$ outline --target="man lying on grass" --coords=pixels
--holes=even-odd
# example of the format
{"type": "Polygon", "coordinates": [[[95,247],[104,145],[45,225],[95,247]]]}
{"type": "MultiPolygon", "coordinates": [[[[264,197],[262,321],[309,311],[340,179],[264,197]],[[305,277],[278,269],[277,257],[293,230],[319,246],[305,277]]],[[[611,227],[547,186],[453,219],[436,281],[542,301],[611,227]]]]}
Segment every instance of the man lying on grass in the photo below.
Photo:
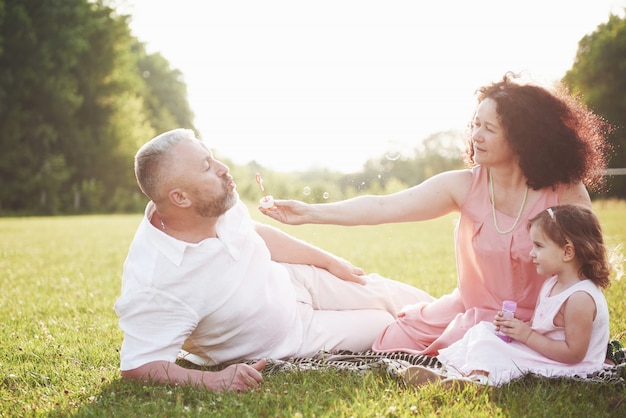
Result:
{"type": "Polygon", "coordinates": [[[253,222],[245,205],[240,201],[227,166],[213,158],[211,151],[190,130],[178,129],[157,136],[140,148],[135,159],[135,171],[139,187],[150,200],[129,251],[124,267],[121,295],[115,305],[124,337],[121,353],[121,373],[123,378],[161,383],[203,386],[211,390],[241,391],[257,387],[262,379],[263,360],[252,365],[234,364],[223,370],[214,372],[183,368],[175,363],[180,352],[186,352],[188,360],[201,365],[234,363],[249,359],[308,357],[322,350],[365,351],[405,305],[433,299],[419,289],[372,274],[368,275],[344,260],[271,227],[253,222]]]}

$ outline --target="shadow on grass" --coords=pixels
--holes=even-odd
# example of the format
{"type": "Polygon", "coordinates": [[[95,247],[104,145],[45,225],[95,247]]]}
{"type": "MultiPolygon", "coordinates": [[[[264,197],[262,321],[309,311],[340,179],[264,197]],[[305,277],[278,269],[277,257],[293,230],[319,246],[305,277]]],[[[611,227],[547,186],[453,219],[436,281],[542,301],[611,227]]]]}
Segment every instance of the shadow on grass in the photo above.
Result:
{"type": "Polygon", "coordinates": [[[549,379],[529,375],[501,387],[470,386],[463,389],[445,389],[433,384],[418,388],[406,386],[383,371],[371,371],[364,373],[334,370],[311,370],[279,373],[266,376],[260,388],[244,393],[216,393],[197,388],[151,385],[118,379],[100,384],[100,392],[88,398],[79,400],[77,405],[65,405],[47,416],[106,417],[112,416],[135,417],[158,416],[237,417],[330,416],[334,417],[397,416],[493,416],[609,417],[626,416],[626,386],[624,382],[612,383],[595,383],[563,379],[549,379]]]}

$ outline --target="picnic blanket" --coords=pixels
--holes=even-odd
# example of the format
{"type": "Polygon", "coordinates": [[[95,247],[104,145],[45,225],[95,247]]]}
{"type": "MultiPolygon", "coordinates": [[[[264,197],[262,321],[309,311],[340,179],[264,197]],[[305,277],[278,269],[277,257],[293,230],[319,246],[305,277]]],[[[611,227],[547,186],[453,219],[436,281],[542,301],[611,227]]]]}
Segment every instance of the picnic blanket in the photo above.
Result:
{"type": "MultiPolygon", "coordinates": [[[[412,354],[401,352],[379,352],[369,351],[361,352],[339,351],[334,352],[320,351],[315,356],[304,358],[292,358],[284,360],[268,359],[263,373],[268,375],[285,372],[295,371],[332,369],[363,373],[373,370],[381,371],[401,380],[403,371],[411,366],[416,365],[434,369],[440,369],[444,367],[435,356],[412,354]]],[[[570,378],[587,382],[604,383],[626,383],[626,350],[618,340],[612,340],[607,346],[607,359],[613,362],[614,366],[608,366],[597,372],[587,375],[577,375],[570,378]]],[[[179,356],[179,361],[185,362],[188,367],[200,367],[184,358],[186,354],[182,353],[179,356]]],[[[219,370],[229,365],[224,364],[216,366],[204,367],[209,370],[219,370]]],[[[256,359],[245,362],[249,364],[256,363],[256,359]]]]}
{"type": "MultiPolygon", "coordinates": [[[[439,370],[443,366],[434,356],[418,355],[400,352],[388,352],[382,353],[370,351],[356,353],[347,351],[331,352],[322,351],[311,357],[305,358],[293,358],[286,360],[267,359],[267,364],[263,372],[269,374],[302,370],[315,370],[334,369],[358,372],[364,372],[372,370],[380,370],[389,374],[393,377],[400,378],[402,371],[413,365],[418,365],[439,370]]],[[[625,362],[604,369],[589,375],[570,377],[576,380],[599,383],[624,383],[626,375],[625,362]]]]}

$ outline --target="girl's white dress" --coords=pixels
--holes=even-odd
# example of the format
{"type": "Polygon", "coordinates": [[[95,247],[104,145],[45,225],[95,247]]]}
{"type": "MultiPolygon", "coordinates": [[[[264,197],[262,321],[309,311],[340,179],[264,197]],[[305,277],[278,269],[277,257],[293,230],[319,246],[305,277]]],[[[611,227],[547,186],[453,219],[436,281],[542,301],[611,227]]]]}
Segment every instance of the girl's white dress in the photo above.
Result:
{"type": "Polygon", "coordinates": [[[597,314],[592,326],[592,332],[587,353],[581,362],[574,364],[565,364],[545,357],[524,344],[514,340],[510,343],[506,343],[495,334],[495,326],[490,322],[480,322],[469,330],[462,339],[439,351],[438,359],[453,375],[456,370],[466,376],[475,370],[483,370],[489,372],[489,384],[497,386],[528,373],[538,374],[546,377],[584,375],[603,369],[609,337],[609,318],[607,302],[601,290],[591,280],[583,280],[556,295],[549,295],[557,281],[557,277],[553,276],[544,283],[539,296],[539,301],[532,320],[532,329],[555,340],[565,340],[565,328],[555,326],[553,320],[564,302],[575,292],[583,291],[591,295],[596,304],[597,314]]]}

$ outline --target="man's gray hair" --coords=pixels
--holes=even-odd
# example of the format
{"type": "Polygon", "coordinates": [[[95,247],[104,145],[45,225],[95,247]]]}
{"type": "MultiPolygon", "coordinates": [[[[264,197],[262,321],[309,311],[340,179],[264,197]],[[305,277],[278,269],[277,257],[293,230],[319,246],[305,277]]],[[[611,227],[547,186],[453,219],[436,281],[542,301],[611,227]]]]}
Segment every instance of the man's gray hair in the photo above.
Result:
{"type": "Polygon", "coordinates": [[[155,202],[165,197],[159,195],[164,192],[162,186],[165,180],[164,176],[170,166],[173,162],[170,156],[170,150],[175,146],[186,141],[193,141],[197,140],[193,131],[189,129],[180,128],[165,132],[157,136],[146,143],[139,149],[135,157],[134,166],[136,179],[139,186],[143,193],[150,199],[155,202]]]}

